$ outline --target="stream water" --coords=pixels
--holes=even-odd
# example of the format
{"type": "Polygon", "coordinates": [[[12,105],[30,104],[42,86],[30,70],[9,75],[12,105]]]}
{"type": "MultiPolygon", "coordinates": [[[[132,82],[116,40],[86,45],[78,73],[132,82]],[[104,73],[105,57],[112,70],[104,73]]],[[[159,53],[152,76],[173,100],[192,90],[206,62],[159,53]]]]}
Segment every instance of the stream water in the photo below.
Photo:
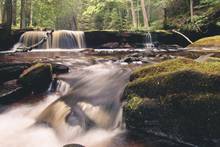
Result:
{"type": "MultiPolygon", "coordinates": [[[[61,147],[66,144],[80,144],[89,147],[164,147],[158,141],[164,140],[157,137],[151,136],[143,136],[139,134],[130,133],[126,131],[125,126],[123,122],[121,97],[125,87],[127,85],[131,71],[123,66],[116,65],[110,62],[92,64],[90,60],[80,57],[69,58],[65,57],[60,59],[46,58],[52,62],[61,63],[69,66],[71,71],[67,74],[61,75],[56,78],[59,80],[54,82],[46,93],[36,96],[39,102],[29,103],[21,103],[7,106],[0,114],[0,147],[7,147],[61,147]]],[[[33,98],[33,95],[25,98],[25,99],[29,99],[33,98]]],[[[31,56],[37,58],[34,52],[31,56]]],[[[167,147],[173,147],[172,145],[167,147]]]]}
{"type": "MultiPolygon", "coordinates": [[[[5,110],[5,112],[0,115],[0,147],[9,147],[13,146],[20,147],[40,146],[51,147],[59,147],[65,144],[72,143],[78,143],[87,146],[107,146],[111,138],[123,131],[122,129],[122,113],[120,99],[121,96],[129,77],[130,71],[126,69],[123,69],[109,63],[104,64],[99,64],[72,69],[70,73],[61,77],[65,81],[58,81],[55,87],[55,92],[48,92],[40,99],[44,99],[36,104],[29,104],[16,106],[12,106],[5,110]]],[[[70,60],[65,63],[69,64],[70,60]]]]}
{"type": "MultiPolygon", "coordinates": [[[[144,136],[140,134],[130,133],[126,131],[123,121],[123,115],[121,98],[129,79],[131,73],[130,69],[121,65],[115,64],[107,60],[103,62],[95,62],[85,57],[82,53],[64,52],[65,56],[61,56],[61,54],[54,51],[52,52],[31,52],[27,54],[17,54],[16,58],[20,60],[23,58],[24,61],[31,59],[32,62],[38,60],[42,62],[44,60],[68,66],[70,70],[69,74],[60,75],[55,79],[59,79],[53,83],[47,92],[37,97],[38,97],[38,102],[30,103],[22,103],[10,105],[1,110],[0,117],[0,147],[61,147],[67,144],[80,144],[89,147],[166,147],[181,147],[174,142],[159,137],[147,135],[144,136]]],[[[78,43],[83,39],[79,38],[74,42],[83,47],[82,42],[78,43]]],[[[30,41],[32,37],[28,37],[24,42],[30,41]]],[[[31,99],[31,97],[27,97],[24,99],[31,99]]],[[[37,36],[42,35],[40,32],[37,36]]]]}

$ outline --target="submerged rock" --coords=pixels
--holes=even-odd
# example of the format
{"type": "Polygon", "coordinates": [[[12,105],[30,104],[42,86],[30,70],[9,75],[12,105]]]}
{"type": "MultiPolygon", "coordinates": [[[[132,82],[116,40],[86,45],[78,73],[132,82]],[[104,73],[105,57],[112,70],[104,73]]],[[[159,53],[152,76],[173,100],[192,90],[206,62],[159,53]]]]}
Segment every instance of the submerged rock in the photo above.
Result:
{"type": "Polygon", "coordinates": [[[70,144],[68,145],[64,145],[64,147],[86,147],[78,144],[70,144]]]}
{"type": "Polygon", "coordinates": [[[108,49],[119,48],[119,43],[117,42],[109,42],[111,43],[106,43],[100,46],[102,47],[99,48],[104,48],[108,49]]]}
{"type": "Polygon", "coordinates": [[[206,63],[199,63],[189,59],[176,59],[149,66],[147,66],[137,69],[132,75],[130,80],[131,80],[126,89],[124,95],[124,99],[126,99],[127,103],[124,107],[124,115],[126,123],[128,129],[143,132],[154,131],[163,132],[168,135],[174,136],[181,139],[198,144],[202,144],[205,137],[207,141],[216,138],[220,138],[220,129],[219,125],[220,121],[220,109],[219,111],[220,103],[220,63],[204,62],[206,63]]]}
{"type": "Polygon", "coordinates": [[[29,89],[35,92],[41,92],[47,90],[49,86],[52,81],[52,68],[51,64],[37,63],[39,64],[36,64],[27,69],[21,74],[19,79],[18,80],[18,84],[27,89],[29,89]]]}
{"type": "Polygon", "coordinates": [[[53,73],[55,74],[59,74],[68,73],[69,71],[69,67],[66,66],[61,64],[57,64],[53,63],[52,65],[53,73]]]}

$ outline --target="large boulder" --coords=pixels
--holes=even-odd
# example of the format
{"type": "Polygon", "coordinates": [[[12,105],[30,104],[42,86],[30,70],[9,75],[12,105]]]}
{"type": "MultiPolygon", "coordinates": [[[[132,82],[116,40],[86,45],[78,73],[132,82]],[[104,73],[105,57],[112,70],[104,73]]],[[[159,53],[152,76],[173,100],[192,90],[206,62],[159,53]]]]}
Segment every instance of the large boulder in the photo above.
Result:
{"type": "Polygon", "coordinates": [[[184,140],[198,144],[204,141],[211,140],[214,138],[220,138],[220,128],[218,124],[220,123],[220,68],[220,63],[212,62],[199,63],[192,60],[182,58],[184,59],[178,59],[166,61],[155,65],[147,66],[138,69],[132,74],[130,82],[125,90],[124,97],[127,103],[124,107],[124,115],[126,123],[128,129],[137,131],[146,132],[150,130],[159,130],[169,135],[181,138],[184,140]]]}
{"type": "Polygon", "coordinates": [[[27,89],[29,89],[33,91],[34,92],[42,92],[48,89],[50,84],[52,81],[52,68],[51,64],[39,63],[38,63],[25,70],[20,76],[18,80],[18,84],[27,89]]]}

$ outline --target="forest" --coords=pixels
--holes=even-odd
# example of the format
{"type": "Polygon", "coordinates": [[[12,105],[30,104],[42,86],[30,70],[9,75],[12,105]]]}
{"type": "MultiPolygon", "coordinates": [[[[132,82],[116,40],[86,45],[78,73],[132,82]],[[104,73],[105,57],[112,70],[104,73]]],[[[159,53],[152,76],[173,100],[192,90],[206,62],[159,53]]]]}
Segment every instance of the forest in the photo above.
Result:
{"type": "MultiPolygon", "coordinates": [[[[172,28],[200,31],[201,26],[207,25],[210,14],[212,14],[219,10],[220,4],[219,0],[61,0],[0,0],[0,26],[15,29],[22,29],[33,28],[37,29],[41,28],[56,29],[79,30],[87,31],[92,30],[131,30],[129,31],[144,30],[169,29],[174,29],[172,28]]],[[[214,22],[216,26],[220,26],[219,20],[214,22]]]]}

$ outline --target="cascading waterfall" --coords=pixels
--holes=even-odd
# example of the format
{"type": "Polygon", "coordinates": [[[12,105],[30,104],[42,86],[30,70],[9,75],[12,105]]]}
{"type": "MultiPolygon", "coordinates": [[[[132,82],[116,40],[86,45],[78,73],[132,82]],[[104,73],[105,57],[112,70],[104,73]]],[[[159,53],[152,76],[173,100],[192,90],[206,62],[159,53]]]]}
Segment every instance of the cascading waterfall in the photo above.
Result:
{"type": "MultiPolygon", "coordinates": [[[[24,46],[28,47],[33,45],[41,41],[42,38],[46,37],[46,32],[44,31],[30,31],[26,32],[23,34],[22,35],[20,38],[19,42],[20,44],[24,44],[24,46]]],[[[50,39],[46,40],[43,44],[38,46],[38,49],[43,49],[43,48],[45,49],[50,48],[51,44],[50,43],[50,39]]]]}
{"type": "MultiPolygon", "coordinates": [[[[41,45],[38,46],[38,49],[43,49],[56,48],[67,49],[82,48],[86,48],[86,46],[84,32],[80,31],[75,31],[61,30],[57,30],[59,31],[54,31],[50,37],[41,45]]],[[[47,33],[46,31],[31,31],[24,33],[21,37],[19,42],[23,44],[28,47],[28,46],[32,46],[32,45],[37,43],[44,37],[46,37],[47,33]]]]}
{"type": "Polygon", "coordinates": [[[149,31],[146,35],[145,40],[145,48],[149,49],[154,48],[154,45],[152,40],[152,36],[150,32],[149,31]]]}

